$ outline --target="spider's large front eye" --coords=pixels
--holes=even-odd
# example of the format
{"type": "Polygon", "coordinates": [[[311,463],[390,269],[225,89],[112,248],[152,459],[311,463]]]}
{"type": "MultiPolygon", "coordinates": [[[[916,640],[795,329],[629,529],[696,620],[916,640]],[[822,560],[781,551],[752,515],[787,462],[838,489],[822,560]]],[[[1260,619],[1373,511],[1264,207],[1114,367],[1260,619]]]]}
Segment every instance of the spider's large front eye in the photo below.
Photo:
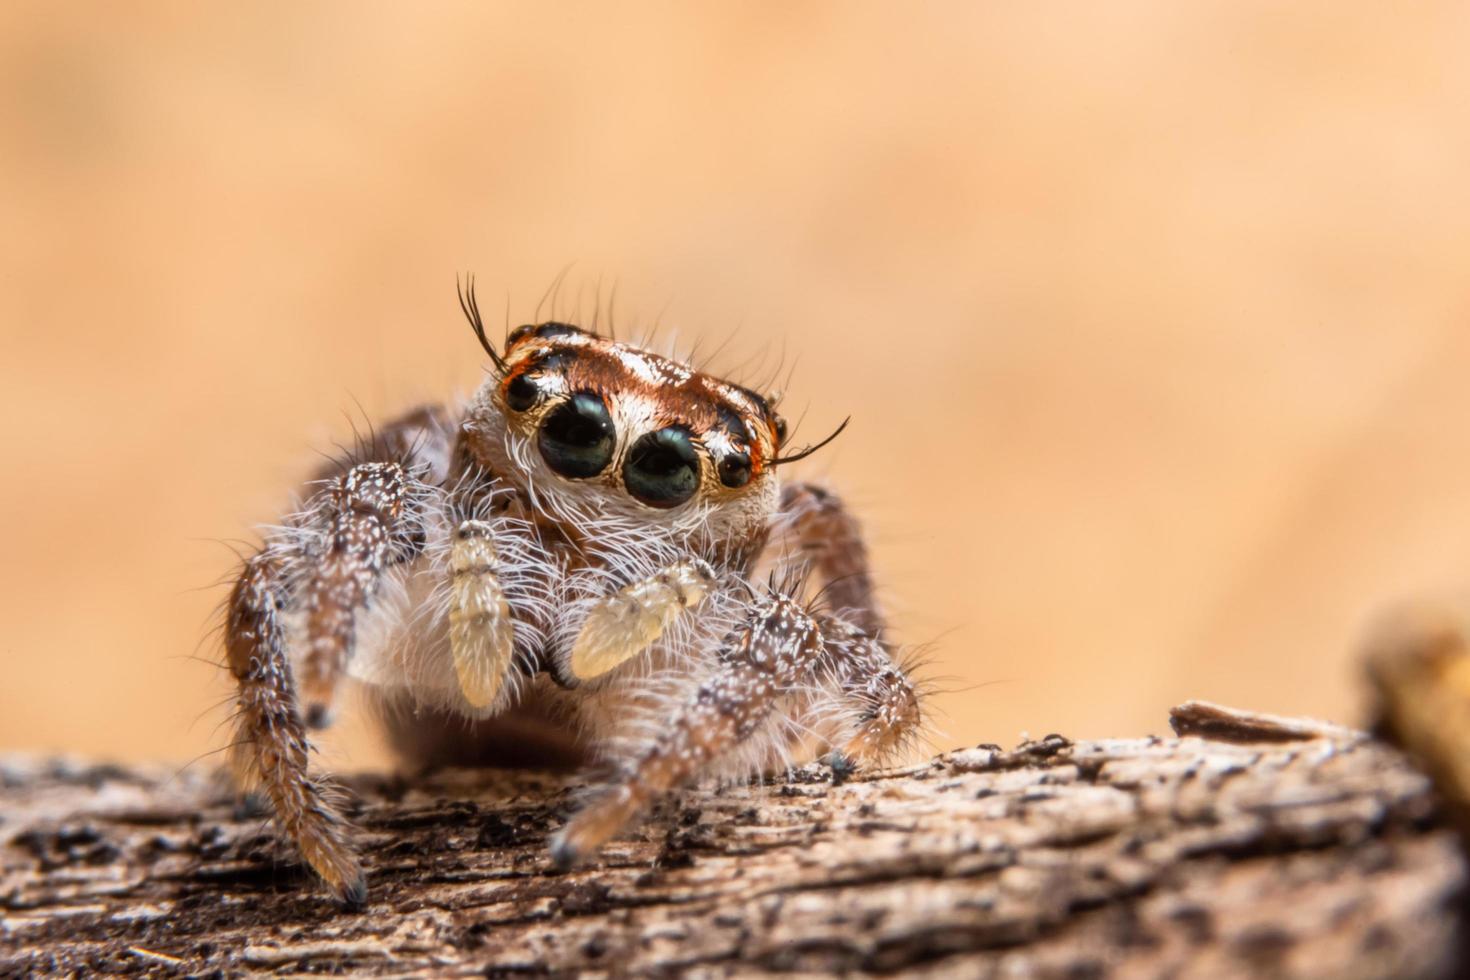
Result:
{"type": "Polygon", "coordinates": [[[550,468],[563,476],[581,478],[595,476],[607,466],[613,456],[615,440],[615,428],[606,406],[597,395],[587,392],[579,392],[549,413],[541,425],[538,442],[540,453],[550,468]]]}
{"type": "Polygon", "coordinates": [[[648,433],[638,439],[630,449],[623,471],[624,483],[635,498],[653,507],[670,508],[688,500],[697,490],[699,479],[699,457],[694,447],[692,435],[687,429],[675,426],[648,433]]]}

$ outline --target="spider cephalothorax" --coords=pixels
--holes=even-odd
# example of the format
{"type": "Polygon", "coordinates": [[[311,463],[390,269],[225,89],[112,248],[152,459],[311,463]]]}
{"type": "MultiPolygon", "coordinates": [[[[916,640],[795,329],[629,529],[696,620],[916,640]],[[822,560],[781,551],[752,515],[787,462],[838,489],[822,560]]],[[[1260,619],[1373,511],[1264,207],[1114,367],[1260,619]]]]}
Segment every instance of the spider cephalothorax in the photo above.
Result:
{"type": "Polygon", "coordinates": [[[471,291],[460,299],[494,368],[466,407],[420,409],[390,424],[313,486],[304,506],[246,564],[230,600],[226,632],[227,659],[239,683],[239,770],[268,796],[286,836],[340,896],[361,901],[366,886],[345,825],[307,765],[306,727],[327,724],[341,677],[355,676],[385,712],[395,741],[421,761],[510,761],[524,745],[503,747],[504,725],[531,719],[561,735],[572,756],[596,760],[604,777],[553,844],[553,857],[566,864],[587,856],[653,801],[691,779],[770,767],[798,746],[827,746],[846,764],[871,764],[899,748],[920,723],[917,692],[887,645],[857,525],[835,497],[815,486],[778,484],[778,469],[816,449],[787,450],[785,424],[766,397],[659,355],[556,321],[510,331],[500,352],[488,341],[471,291]],[[817,603],[807,593],[808,572],[823,586],[817,603]]]}

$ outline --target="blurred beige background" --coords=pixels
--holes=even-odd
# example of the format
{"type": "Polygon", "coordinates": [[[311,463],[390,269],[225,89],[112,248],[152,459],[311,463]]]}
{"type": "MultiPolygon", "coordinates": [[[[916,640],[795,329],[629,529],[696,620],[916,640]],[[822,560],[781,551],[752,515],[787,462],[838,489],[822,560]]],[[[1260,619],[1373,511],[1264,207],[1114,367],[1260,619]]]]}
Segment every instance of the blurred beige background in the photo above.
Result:
{"type": "MultiPolygon", "coordinates": [[[[765,358],[795,366],[786,406],[816,433],[852,413],[850,430],[804,472],[829,478],[862,508],[903,638],[934,644],[949,742],[1012,741],[1019,733],[1124,734],[1164,730],[1168,705],[1191,696],[1352,721],[1360,711],[1353,650],[1374,613],[1406,595],[1470,595],[1470,8],[1462,4],[1170,2],[1105,4],[215,5],[104,6],[9,3],[0,8],[0,414],[4,559],[0,566],[0,747],[187,759],[222,742],[223,686],[206,633],[233,555],[221,544],[276,516],[293,484],[360,410],[375,416],[476,384],[483,360],[453,301],[456,272],[476,271],[485,307],[525,320],[555,275],[570,267],[559,313],[589,312],[616,282],[622,323],[663,322],[682,344],[731,342],[719,363],[765,358]]],[[[339,765],[371,762],[371,739],[349,723],[329,757],[339,765]]]]}

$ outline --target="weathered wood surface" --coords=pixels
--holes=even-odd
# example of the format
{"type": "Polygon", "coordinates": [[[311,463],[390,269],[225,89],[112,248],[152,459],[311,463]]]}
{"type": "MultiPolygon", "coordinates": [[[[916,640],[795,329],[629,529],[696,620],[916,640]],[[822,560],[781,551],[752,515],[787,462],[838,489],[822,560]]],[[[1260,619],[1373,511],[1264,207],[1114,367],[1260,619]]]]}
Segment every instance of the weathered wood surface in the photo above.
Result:
{"type": "Polygon", "coordinates": [[[1187,738],[1071,742],[1053,737],[1008,751],[985,747],[946,753],[923,765],[832,785],[826,772],[812,767],[760,785],[693,792],[605,850],[599,864],[569,874],[552,871],[544,843],[569,806],[563,780],[532,774],[445,772],[408,783],[369,776],[349,780],[373,891],[364,911],[341,909],[280,855],[259,818],[237,814],[218,783],[202,775],[14,759],[1,761],[0,974],[149,973],[160,976],[250,972],[475,975],[594,972],[628,974],[867,971],[979,977],[1420,977],[1457,975],[1457,926],[1465,866],[1454,834],[1436,823],[1429,785],[1392,750],[1345,730],[1307,728],[1275,739],[1268,718],[1246,744],[1187,738]]]}

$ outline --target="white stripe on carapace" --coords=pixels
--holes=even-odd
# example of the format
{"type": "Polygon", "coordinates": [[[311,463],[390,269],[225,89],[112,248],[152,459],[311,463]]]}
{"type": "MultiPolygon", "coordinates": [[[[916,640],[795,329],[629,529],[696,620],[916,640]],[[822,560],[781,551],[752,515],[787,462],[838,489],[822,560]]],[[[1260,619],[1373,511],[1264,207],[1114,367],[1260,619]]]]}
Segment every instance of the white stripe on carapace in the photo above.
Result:
{"type": "Polygon", "coordinates": [[[742,389],[710,378],[707,382],[710,388],[718,392],[722,397],[743,409],[743,414],[748,418],[762,416],[762,407],[749,393],[742,389]]]}
{"type": "Polygon", "coordinates": [[[681,366],[661,358],[621,346],[613,346],[608,349],[623,366],[640,379],[650,384],[683,383],[692,378],[692,372],[681,366]]]}

